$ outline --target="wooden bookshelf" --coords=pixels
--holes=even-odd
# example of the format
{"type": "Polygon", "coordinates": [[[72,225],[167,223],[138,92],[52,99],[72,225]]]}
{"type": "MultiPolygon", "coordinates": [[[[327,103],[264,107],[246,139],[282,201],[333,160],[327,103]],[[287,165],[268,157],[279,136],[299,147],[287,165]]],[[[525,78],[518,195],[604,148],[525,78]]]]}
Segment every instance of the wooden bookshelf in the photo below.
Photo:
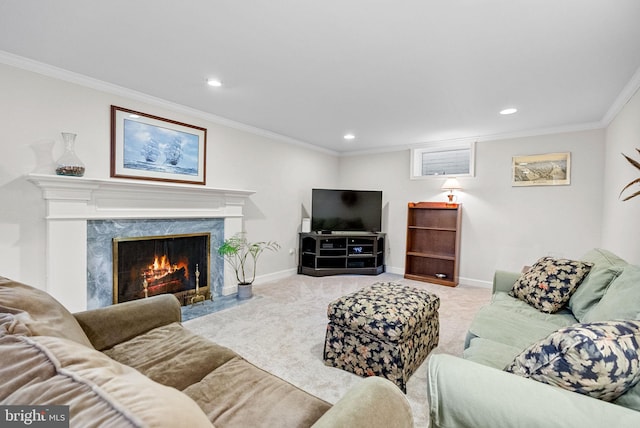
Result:
{"type": "Polygon", "coordinates": [[[459,255],[462,205],[442,202],[413,202],[408,204],[408,213],[406,247],[405,278],[456,287],[458,283],[459,255]]]}

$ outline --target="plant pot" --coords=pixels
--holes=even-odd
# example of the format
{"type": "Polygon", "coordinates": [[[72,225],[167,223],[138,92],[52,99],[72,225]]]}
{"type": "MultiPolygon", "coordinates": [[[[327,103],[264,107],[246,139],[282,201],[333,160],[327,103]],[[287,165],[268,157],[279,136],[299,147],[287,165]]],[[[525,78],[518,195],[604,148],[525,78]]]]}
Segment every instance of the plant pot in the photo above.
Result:
{"type": "Polygon", "coordinates": [[[237,295],[238,299],[248,299],[252,297],[253,295],[252,288],[252,284],[238,284],[238,291],[237,295]]]}

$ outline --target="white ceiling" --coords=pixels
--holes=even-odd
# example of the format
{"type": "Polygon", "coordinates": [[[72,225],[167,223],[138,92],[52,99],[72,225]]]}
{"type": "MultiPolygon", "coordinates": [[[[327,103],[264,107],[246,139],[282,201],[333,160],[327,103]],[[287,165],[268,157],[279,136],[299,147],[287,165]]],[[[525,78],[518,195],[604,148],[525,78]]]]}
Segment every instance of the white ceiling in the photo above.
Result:
{"type": "Polygon", "coordinates": [[[636,78],[640,67],[640,0],[241,0],[94,0],[0,0],[0,50],[70,71],[337,152],[354,152],[454,139],[478,139],[540,132],[551,129],[575,129],[601,127],[613,105],[636,78]],[[204,80],[214,76],[225,82],[222,88],[210,88],[204,80]],[[520,110],[513,116],[500,116],[498,110],[513,106],[520,110]],[[357,137],[348,143],[341,137],[349,131],[357,137]]]}

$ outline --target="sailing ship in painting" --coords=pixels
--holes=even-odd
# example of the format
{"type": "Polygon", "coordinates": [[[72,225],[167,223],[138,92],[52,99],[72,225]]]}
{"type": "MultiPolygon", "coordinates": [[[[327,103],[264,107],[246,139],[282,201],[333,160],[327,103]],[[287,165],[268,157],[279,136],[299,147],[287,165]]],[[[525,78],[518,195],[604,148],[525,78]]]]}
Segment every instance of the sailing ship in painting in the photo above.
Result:
{"type": "Polygon", "coordinates": [[[174,166],[178,164],[182,158],[183,155],[182,146],[179,139],[175,138],[174,140],[166,145],[164,153],[165,157],[165,162],[169,164],[174,166]]]}
{"type": "Polygon", "coordinates": [[[146,162],[155,163],[158,159],[160,155],[160,151],[158,142],[150,138],[147,143],[143,147],[141,153],[144,157],[146,162]]]}
{"type": "MultiPolygon", "coordinates": [[[[183,156],[182,144],[178,138],[175,138],[174,140],[164,145],[164,153],[165,163],[174,166],[178,165],[183,156]]],[[[141,153],[144,157],[146,162],[152,163],[156,163],[160,157],[161,151],[160,146],[156,140],[150,138],[147,143],[143,146],[141,153]]]]}
{"type": "Polygon", "coordinates": [[[123,165],[125,169],[130,169],[172,174],[198,176],[200,165],[200,143],[197,136],[186,132],[176,131],[130,120],[125,120],[124,125],[125,136],[123,146],[123,165]]]}

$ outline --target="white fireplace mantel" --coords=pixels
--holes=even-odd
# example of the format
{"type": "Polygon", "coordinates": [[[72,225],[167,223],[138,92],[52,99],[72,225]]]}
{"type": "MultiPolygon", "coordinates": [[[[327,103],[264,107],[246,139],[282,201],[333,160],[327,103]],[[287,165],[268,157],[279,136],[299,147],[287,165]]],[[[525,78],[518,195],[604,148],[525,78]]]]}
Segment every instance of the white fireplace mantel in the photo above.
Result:
{"type": "MultiPolygon", "coordinates": [[[[215,218],[223,218],[225,239],[242,231],[243,206],[248,197],[256,192],[248,190],[218,189],[204,186],[139,180],[98,179],[40,174],[29,174],[27,179],[41,189],[46,208],[46,290],[72,311],[86,310],[87,258],[87,220],[100,219],[215,218]]],[[[225,273],[225,287],[226,291],[236,288],[231,276],[225,273]]]]}

